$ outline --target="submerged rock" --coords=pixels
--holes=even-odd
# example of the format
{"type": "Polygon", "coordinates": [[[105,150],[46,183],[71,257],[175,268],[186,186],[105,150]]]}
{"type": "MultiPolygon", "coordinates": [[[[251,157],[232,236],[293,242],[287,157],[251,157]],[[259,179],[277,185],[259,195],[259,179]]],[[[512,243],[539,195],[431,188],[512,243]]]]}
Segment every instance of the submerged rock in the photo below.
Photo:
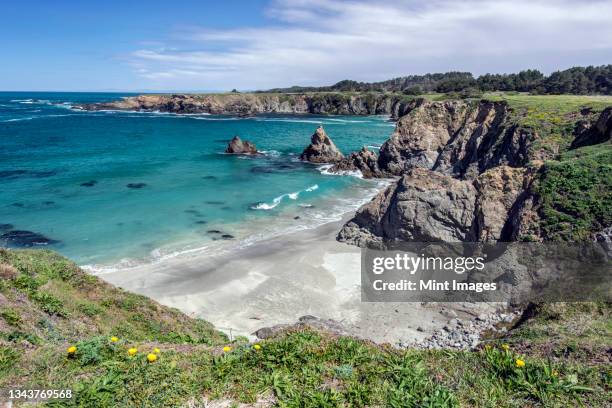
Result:
{"type": "Polygon", "coordinates": [[[0,245],[9,247],[26,248],[37,246],[43,246],[60,243],[60,241],[55,240],[45,237],[44,235],[29,231],[21,230],[12,230],[0,235],[0,245]]]}
{"type": "Polygon", "coordinates": [[[313,163],[334,163],[343,159],[344,157],[324,130],[322,126],[319,126],[311,138],[311,143],[303,152],[300,156],[301,160],[313,163]]]}
{"type": "Polygon", "coordinates": [[[244,141],[238,136],[234,136],[229,143],[224,153],[233,154],[257,154],[258,152],[256,146],[252,142],[248,141],[244,141]]]}
{"type": "Polygon", "coordinates": [[[142,183],[131,183],[127,184],[127,187],[131,189],[139,189],[144,188],[148,184],[140,182],[142,183]]]}
{"type": "Polygon", "coordinates": [[[96,185],[97,183],[97,181],[96,180],[92,180],[90,181],[84,182],[80,184],[80,186],[87,187],[92,187],[96,185]]]}
{"type": "Polygon", "coordinates": [[[11,224],[5,223],[7,224],[0,224],[0,232],[3,232],[11,230],[15,227],[11,224]]]}

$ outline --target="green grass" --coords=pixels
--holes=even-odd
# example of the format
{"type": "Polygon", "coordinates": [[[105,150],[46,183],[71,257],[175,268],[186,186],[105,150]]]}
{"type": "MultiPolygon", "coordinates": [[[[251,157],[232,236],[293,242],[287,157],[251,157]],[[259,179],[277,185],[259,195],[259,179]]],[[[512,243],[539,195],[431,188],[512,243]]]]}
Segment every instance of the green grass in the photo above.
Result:
{"type": "Polygon", "coordinates": [[[542,218],[540,222],[540,226],[546,238],[553,240],[576,241],[588,239],[592,232],[601,231],[604,227],[612,225],[612,145],[606,143],[598,145],[589,146],[563,153],[559,161],[550,161],[545,164],[541,178],[535,189],[539,196],[542,218]]]}
{"type": "Polygon", "coordinates": [[[439,351],[403,350],[346,337],[338,337],[310,330],[291,331],[261,343],[259,350],[242,338],[231,343],[204,321],[190,318],[147,299],[112,287],[85,273],[64,258],[48,251],[1,251],[0,257],[5,271],[12,264],[19,271],[16,275],[1,280],[1,294],[9,305],[2,308],[0,324],[0,387],[15,385],[22,387],[71,388],[76,394],[72,400],[48,404],[53,406],[108,407],[170,407],[216,399],[228,399],[237,403],[264,401],[281,407],[459,407],[574,406],[581,403],[591,406],[610,405],[610,367],[584,350],[603,354],[611,334],[610,305],[573,306],[568,309],[540,309],[535,317],[511,332],[507,338],[491,340],[491,347],[476,351],[439,351]],[[62,314],[58,314],[53,301],[32,301],[43,293],[49,293],[61,302],[62,314]],[[149,363],[146,356],[156,348],[160,348],[157,361],[149,363]],[[558,351],[574,349],[571,359],[558,351]],[[499,348],[502,342],[511,344],[509,351],[499,348]],[[76,353],[68,354],[67,347],[76,345],[76,353]],[[525,367],[515,366],[518,358],[526,362],[525,367]],[[136,355],[130,356],[127,349],[137,347],[136,355]],[[223,346],[230,344],[231,351],[223,352],[223,346]],[[548,343],[556,345],[551,351],[545,347],[548,343]],[[116,336],[120,339],[113,343],[110,336],[116,336]]]}

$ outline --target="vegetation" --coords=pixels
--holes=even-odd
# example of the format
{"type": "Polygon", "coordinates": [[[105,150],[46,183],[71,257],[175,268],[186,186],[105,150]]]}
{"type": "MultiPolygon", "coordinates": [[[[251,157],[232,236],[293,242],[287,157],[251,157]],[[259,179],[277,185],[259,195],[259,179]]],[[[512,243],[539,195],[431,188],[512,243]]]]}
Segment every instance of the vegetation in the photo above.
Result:
{"type": "Polygon", "coordinates": [[[574,67],[566,70],[554,72],[548,77],[537,70],[525,70],[515,74],[486,74],[475,78],[470,72],[453,72],[406,76],[380,82],[368,83],[349,80],[344,80],[330,86],[318,87],[304,87],[296,86],[289,88],[278,88],[268,92],[300,93],[307,92],[403,92],[410,95],[432,92],[444,93],[453,92],[465,92],[472,93],[476,90],[483,92],[497,91],[512,92],[529,92],[537,94],[577,94],[581,95],[592,94],[612,95],[612,64],[602,66],[574,67]]]}
{"type": "Polygon", "coordinates": [[[572,331],[564,328],[561,309],[535,311],[533,318],[520,325],[504,339],[491,339],[483,349],[472,351],[445,351],[403,350],[346,337],[337,337],[310,330],[290,331],[255,345],[242,340],[230,342],[206,322],[190,318],[147,299],[112,287],[84,273],[66,259],[47,251],[4,251],[0,251],[2,318],[0,322],[0,386],[71,388],[75,397],[59,402],[47,402],[51,406],[115,407],[144,406],[172,407],[218,400],[295,407],[352,407],[375,406],[404,407],[451,407],[462,406],[491,407],[603,405],[612,403],[609,365],[584,352],[583,346],[602,357],[611,332],[609,305],[574,307],[571,312],[572,331]],[[37,293],[48,293],[61,301],[61,315],[56,309],[30,299],[37,293]],[[569,344],[575,344],[569,360],[564,352],[569,344]],[[555,344],[554,350],[545,349],[544,344],[555,344]],[[556,324],[544,326],[551,319],[556,324]]]}
{"type": "Polygon", "coordinates": [[[589,146],[564,153],[559,161],[553,161],[546,163],[541,179],[537,187],[542,213],[541,228],[548,239],[568,241],[578,241],[588,239],[591,233],[599,231],[612,224],[612,144],[607,143],[599,145],[589,146]]]}

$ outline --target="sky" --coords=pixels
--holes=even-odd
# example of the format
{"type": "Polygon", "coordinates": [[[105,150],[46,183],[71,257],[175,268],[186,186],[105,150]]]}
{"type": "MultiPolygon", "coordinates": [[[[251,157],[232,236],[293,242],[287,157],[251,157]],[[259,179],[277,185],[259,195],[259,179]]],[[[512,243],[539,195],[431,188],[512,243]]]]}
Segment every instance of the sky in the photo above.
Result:
{"type": "Polygon", "coordinates": [[[103,1],[63,0],[20,1],[0,0],[0,91],[198,91],[249,90],[298,85],[329,85],[341,80],[376,81],[413,74],[432,72],[469,71],[475,74],[516,72],[533,67],[546,73],[574,66],[612,64],[612,0],[352,0],[281,0],[165,1],[107,0],[103,1]]]}

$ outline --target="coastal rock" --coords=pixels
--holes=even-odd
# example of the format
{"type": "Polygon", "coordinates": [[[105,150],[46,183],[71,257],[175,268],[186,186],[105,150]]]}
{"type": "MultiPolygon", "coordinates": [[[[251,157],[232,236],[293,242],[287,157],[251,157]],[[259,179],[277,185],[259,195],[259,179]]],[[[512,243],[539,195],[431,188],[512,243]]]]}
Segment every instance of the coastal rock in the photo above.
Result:
{"type": "Polygon", "coordinates": [[[479,101],[481,102],[456,101],[431,102],[421,99],[409,105],[407,114],[399,119],[394,133],[381,147],[378,162],[378,166],[384,175],[400,175],[413,168],[424,168],[461,178],[473,179],[486,170],[501,165],[519,167],[536,158],[544,159],[555,152],[531,151],[532,142],[539,137],[529,129],[517,126],[509,122],[509,108],[506,102],[479,101]]]}
{"type": "MultiPolygon", "coordinates": [[[[527,170],[523,168],[514,168],[507,166],[500,166],[489,170],[479,176],[474,182],[477,194],[476,204],[475,231],[474,237],[477,241],[486,242],[495,242],[502,239],[502,232],[510,233],[509,228],[504,229],[509,218],[510,212],[520,195],[524,193],[525,175],[527,170]]],[[[506,236],[506,240],[510,237],[506,236]]]]}
{"type": "Polygon", "coordinates": [[[572,143],[570,148],[576,148],[600,143],[609,142],[612,138],[612,107],[608,107],[601,112],[594,124],[590,122],[580,122],[580,128],[576,130],[576,137],[572,143]]]}
{"type": "Polygon", "coordinates": [[[358,171],[361,173],[364,178],[380,177],[380,171],[378,167],[378,157],[374,152],[370,151],[365,146],[358,152],[353,152],[347,157],[338,162],[328,170],[333,173],[342,173],[358,171]]]}
{"type": "Polygon", "coordinates": [[[125,97],[118,101],[76,105],[75,108],[85,110],[120,110],[154,112],[167,112],[179,114],[192,114],[196,113],[215,114],[228,114],[244,116],[271,113],[298,114],[373,115],[387,114],[396,119],[406,113],[411,108],[411,101],[407,101],[403,95],[395,94],[360,94],[348,96],[342,92],[332,93],[310,93],[306,94],[294,93],[289,94],[269,93],[187,94],[159,95],[142,95],[125,97]]]}
{"type": "Polygon", "coordinates": [[[0,246],[22,248],[26,248],[38,246],[45,246],[59,243],[59,241],[48,238],[41,234],[29,231],[21,230],[11,230],[0,235],[0,246]]]}
{"type": "Polygon", "coordinates": [[[326,133],[322,126],[319,126],[311,138],[311,143],[303,152],[300,156],[300,159],[304,161],[308,161],[312,163],[334,163],[343,159],[344,157],[326,133]]]}
{"type": "Polygon", "coordinates": [[[227,149],[226,147],[225,153],[232,154],[256,154],[258,153],[257,149],[255,145],[249,141],[244,141],[238,136],[234,136],[228,144],[227,149]]]}
{"type": "Polygon", "coordinates": [[[458,180],[443,174],[420,168],[416,168],[410,171],[394,184],[379,194],[369,203],[358,210],[354,218],[343,227],[338,236],[338,240],[360,246],[377,245],[384,241],[400,240],[405,241],[434,242],[440,241],[451,242],[466,241],[470,239],[475,210],[476,190],[470,181],[458,180]]]}

